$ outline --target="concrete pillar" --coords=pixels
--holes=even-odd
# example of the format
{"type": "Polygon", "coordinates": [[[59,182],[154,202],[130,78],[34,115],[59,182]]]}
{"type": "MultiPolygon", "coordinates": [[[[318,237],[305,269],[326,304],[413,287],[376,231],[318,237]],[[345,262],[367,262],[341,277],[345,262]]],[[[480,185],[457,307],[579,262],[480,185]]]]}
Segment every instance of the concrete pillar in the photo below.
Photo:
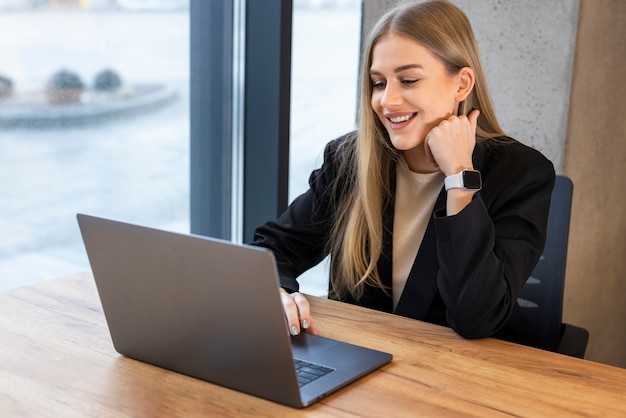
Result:
{"type": "Polygon", "coordinates": [[[590,331],[590,343],[586,354],[589,359],[626,368],[626,219],[624,215],[626,204],[626,69],[626,2],[622,0],[581,0],[574,69],[564,159],[564,173],[570,177],[575,185],[564,304],[564,319],[585,327],[590,331]]]}

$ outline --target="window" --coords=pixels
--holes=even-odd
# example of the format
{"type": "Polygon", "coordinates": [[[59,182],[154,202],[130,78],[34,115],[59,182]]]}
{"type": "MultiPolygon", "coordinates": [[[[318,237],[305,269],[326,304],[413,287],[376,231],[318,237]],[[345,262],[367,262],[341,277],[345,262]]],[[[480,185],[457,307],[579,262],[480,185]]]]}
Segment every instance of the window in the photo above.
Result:
{"type": "Polygon", "coordinates": [[[89,268],[75,218],[77,211],[181,231],[189,230],[189,0],[147,2],[128,0],[42,0],[0,2],[0,49],[3,53],[0,63],[0,221],[0,290],[79,271],[89,268]]]}
{"type": "MultiPolygon", "coordinates": [[[[0,290],[89,269],[75,217],[78,211],[183,232],[189,232],[190,192],[190,51],[190,0],[76,0],[0,1],[0,47],[4,54],[0,62],[0,267],[0,290]]],[[[361,7],[360,0],[294,0],[293,15],[289,201],[305,190],[310,172],[320,165],[323,146],[329,141],[355,128],[361,7]]],[[[322,267],[309,273],[318,279],[302,281],[322,294],[327,276],[322,267]]]]}
{"type": "Polygon", "coordinates": [[[310,173],[321,164],[322,151],[327,142],[354,129],[356,120],[359,54],[361,27],[361,2],[345,0],[298,0],[294,1],[293,19],[291,106],[291,126],[289,198],[290,201],[306,190],[310,173]]]}
{"type": "MultiPolygon", "coordinates": [[[[361,28],[361,1],[337,0],[313,0],[299,1],[294,2],[293,17],[290,147],[289,201],[308,189],[308,178],[312,170],[321,166],[323,149],[327,142],[356,128],[359,52],[361,28]]],[[[304,292],[317,295],[327,294],[328,264],[327,259],[298,279],[304,292]]]]}

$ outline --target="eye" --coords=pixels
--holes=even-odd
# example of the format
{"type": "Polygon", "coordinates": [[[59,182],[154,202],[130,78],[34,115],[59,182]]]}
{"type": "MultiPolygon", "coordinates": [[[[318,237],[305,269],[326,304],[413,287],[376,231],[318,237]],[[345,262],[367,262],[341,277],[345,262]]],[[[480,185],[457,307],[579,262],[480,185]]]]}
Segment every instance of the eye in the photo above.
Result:
{"type": "Polygon", "coordinates": [[[385,87],[385,82],[380,80],[372,80],[372,88],[375,89],[384,89],[385,87]]]}
{"type": "Polygon", "coordinates": [[[411,86],[419,82],[419,79],[404,79],[400,81],[402,82],[401,83],[406,86],[411,86]]]}

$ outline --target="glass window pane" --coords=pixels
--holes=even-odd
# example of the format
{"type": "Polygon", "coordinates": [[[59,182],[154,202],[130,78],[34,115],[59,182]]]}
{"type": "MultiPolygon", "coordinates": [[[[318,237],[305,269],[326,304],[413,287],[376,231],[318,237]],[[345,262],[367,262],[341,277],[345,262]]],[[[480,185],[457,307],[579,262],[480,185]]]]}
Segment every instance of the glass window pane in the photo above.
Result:
{"type": "Polygon", "coordinates": [[[77,211],[174,230],[188,231],[189,181],[188,177],[189,143],[189,19],[188,0],[135,1],[129,0],[43,0],[0,2],[0,52],[0,177],[0,290],[89,269],[75,217],[77,211]]]}
{"type": "MultiPolygon", "coordinates": [[[[293,16],[290,157],[289,201],[308,189],[308,178],[312,170],[321,165],[323,148],[328,141],[355,129],[356,121],[359,55],[361,25],[361,0],[294,0],[293,16]]],[[[327,262],[322,262],[319,266],[306,273],[300,280],[303,291],[313,294],[325,294],[327,287],[327,262]]]]}
{"type": "Polygon", "coordinates": [[[307,189],[309,173],[321,164],[321,155],[324,145],[330,140],[355,129],[361,18],[361,0],[294,0],[293,16],[291,110],[290,178],[289,197],[290,201],[307,189]]]}

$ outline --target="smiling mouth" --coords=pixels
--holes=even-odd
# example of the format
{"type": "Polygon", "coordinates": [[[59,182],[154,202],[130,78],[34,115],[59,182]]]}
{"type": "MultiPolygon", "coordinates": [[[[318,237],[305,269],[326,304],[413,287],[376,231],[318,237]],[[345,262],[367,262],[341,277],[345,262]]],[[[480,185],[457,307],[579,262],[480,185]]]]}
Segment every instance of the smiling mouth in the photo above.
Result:
{"type": "Polygon", "coordinates": [[[416,114],[417,113],[413,113],[402,116],[394,117],[389,117],[388,119],[393,123],[400,123],[405,122],[413,118],[416,114]]]}

